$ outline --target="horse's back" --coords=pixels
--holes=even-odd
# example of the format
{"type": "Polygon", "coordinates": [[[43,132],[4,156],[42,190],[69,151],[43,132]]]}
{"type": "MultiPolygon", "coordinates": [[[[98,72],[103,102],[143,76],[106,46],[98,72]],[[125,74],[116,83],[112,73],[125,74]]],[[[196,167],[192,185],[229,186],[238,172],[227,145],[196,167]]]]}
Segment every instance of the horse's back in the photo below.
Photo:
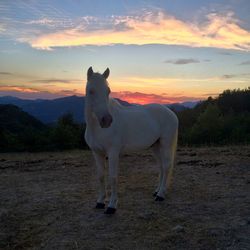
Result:
{"type": "Polygon", "coordinates": [[[177,128],[178,126],[178,119],[174,112],[167,107],[160,104],[148,104],[142,106],[149,112],[153,119],[155,119],[163,126],[169,126],[177,128]]]}
{"type": "Polygon", "coordinates": [[[130,121],[135,119],[136,122],[140,122],[140,119],[142,122],[153,123],[157,123],[157,128],[158,126],[166,128],[166,126],[170,126],[176,129],[178,126],[178,119],[174,112],[167,107],[160,104],[151,103],[153,104],[140,105],[126,106],[122,106],[123,114],[124,112],[125,117],[129,118],[130,121]]]}
{"type": "Polygon", "coordinates": [[[165,141],[165,143],[170,144],[168,143],[173,144],[175,139],[178,134],[178,119],[174,112],[167,107],[159,104],[147,104],[149,105],[144,105],[144,108],[151,114],[152,118],[156,120],[159,124],[160,130],[160,140],[165,141]]]}
{"type": "Polygon", "coordinates": [[[156,104],[149,104],[147,105],[139,105],[127,106],[119,107],[116,118],[117,124],[119,128],[120,134],[122,138],[122,144],[124,145],[123,149],[139,149],[146,148],[154,144],[158,139],[163,138],[169,138],[176,133],[176,130],[178,126],[178,122],[177,118],[173,112],[166,107],[162,105],[156,104]]]}

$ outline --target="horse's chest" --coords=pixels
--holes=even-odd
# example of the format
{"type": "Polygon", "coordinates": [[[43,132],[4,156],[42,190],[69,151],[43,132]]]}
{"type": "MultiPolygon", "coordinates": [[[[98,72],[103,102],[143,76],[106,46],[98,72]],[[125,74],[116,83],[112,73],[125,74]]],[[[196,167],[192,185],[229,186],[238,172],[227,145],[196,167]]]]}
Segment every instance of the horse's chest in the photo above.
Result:
{"type": "Polygon", "coordinates": [[[93,133],[90,131],[86,130],[85,137],[85,139],[88,145],[92,150],[97,151],[105,151],[105,150],[107,147],[107,140],[105,134],[99,134],[93,133]]]}

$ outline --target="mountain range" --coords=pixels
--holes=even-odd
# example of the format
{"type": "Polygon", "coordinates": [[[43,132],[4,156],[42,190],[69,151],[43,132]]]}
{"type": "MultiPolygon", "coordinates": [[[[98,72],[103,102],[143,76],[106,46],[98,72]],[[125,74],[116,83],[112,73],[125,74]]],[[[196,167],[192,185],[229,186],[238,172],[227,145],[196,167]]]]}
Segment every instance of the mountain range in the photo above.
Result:
{"type": "MultiPolygon", "coordinates": [[[[72,96],[54,99],[53,100],[41,99],[32,100],[22,99],[16,97],[10,96],[4,96],[0,98],[0,104],[11,104],[15,105],[19,107],[24,111],[28,113],[41,121],[46,124],[55,123],[59,117],[67,113],[72,113],[75,120],[80,123],[84,122],[84,113],[85,97],[76,96],[72,96]]],[[[199,102],[184,102],[182,103],[166,104],[166,106],[177,112],[189,108],[193,108],[199,102]]],[[[120,103],[120,104],[125,106],[134,105],[122,100],[117,99],[120,103]]]]}

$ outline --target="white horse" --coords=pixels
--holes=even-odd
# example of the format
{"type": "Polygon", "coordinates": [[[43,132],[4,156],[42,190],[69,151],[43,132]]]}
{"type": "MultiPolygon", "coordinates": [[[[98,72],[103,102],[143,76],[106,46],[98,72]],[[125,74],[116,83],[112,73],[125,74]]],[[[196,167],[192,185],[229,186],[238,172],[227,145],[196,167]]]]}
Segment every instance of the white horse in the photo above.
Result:
{"type": "Polygon", "coordinates": [[[106,158],[108,158],[109,170],[109,178],[111,189],[111,195],[106,213],[111,214],[115,213],[117,204],[117,186],[119,155],[124,152],[145,149],[152,147],[154,153],[160,168],[159,183],[154,195],[156,201],[162,201],[165,197],[167,186],[167,174],[173,168],[178,134],[178,120],[175,114],[171,110],[164,106],[157,104],[122,106],[116,100],[109,97],[110,91],[107,80],[110,72],[108,68],[103,74],[93,72],[92,67],[89,67],[87,74],[86,94],[85,103],[85,112],[86,126],[85,139],[92,151],[96,162],[99,185],[99,193],[96,208],[104,208],[106,195],[104,179],[104,169],[106,158]]]}

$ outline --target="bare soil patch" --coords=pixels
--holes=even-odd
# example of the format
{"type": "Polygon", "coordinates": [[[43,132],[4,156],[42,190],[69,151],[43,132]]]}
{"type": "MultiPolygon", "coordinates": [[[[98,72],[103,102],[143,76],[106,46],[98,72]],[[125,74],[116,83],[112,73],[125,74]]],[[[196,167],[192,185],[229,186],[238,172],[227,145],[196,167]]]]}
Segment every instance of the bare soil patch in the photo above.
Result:
{"type": "Polygon", "coordinates": [[[117,212],[114,216],[106,216],[102,210],[94,210],[96,195],[96,182],[94,162],[90,151],[72,151],[57,153],[34,153],[0,154],[0,249],[173,249],[250,249],[250,170],[250,146],[244,146],[225,147],[179,148],[172,187],[165,201],[157,204],[152,196],[157,182],[158,171],[153,157],[150,151],[126,155],[121,158],[119,184],[119,206],[117,212]]]}

